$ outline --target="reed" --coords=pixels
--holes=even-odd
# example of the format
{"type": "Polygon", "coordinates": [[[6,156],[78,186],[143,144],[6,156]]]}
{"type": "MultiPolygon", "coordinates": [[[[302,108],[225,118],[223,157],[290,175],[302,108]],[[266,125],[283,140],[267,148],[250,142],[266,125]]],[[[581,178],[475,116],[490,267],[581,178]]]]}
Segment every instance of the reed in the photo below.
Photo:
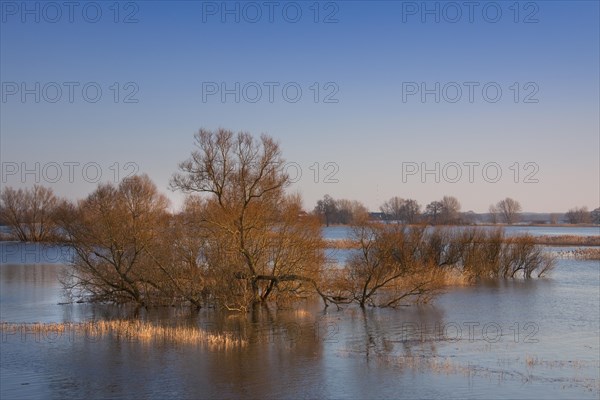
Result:
{"type": "Polygon", "coordinates": [[[600,246],[600,235],[594,236],[563,235],[557,236],[532,236],[536,244],[554,246],[600,246]]]}
{"type": "Polygon", "coordinates": [[[600,248],[577,248],[579,249],[571,250],[559,251],[556,253],[558,257],[563,258],[567,258],[567,259],[571,258],[581,260],[600,260],[600,248]]]}
{"type": "Polygon", "coordinates": [[[81,323],[11,323],[5,322],[1,323],[3,335],[8,332],[35,335],[46,338],[50,338],[63,335],[71,337],[75,335],[82,335],[87,338],[100,338],[110,336],[126,341],[148,343],[196,344],[220,348],[234,348],[246,346],[247,342],[229,333],[210,333],[196,327],[184,326],[162,326],[143,321],[115,320],[102,320],[93,322],[81,323]]]}
{"type": "MultiPolygon", "coordinates": [[[[530,236],[535,244],[553,246],[600,246],[600,235],[596,236],[561,235],[555,236],[544,235],[540,236],[530,236]]],[[[326,247],[333,249],[357,249],[361,246],[358,241],[350,239],[340,239],[336,240],[325,240],[326,247]]]]}
{"type": "Polygon", "coordinates": [[[464,270],[450,269],[451,270],[444,271],[443,286],[448,287],[455,287],[468,286],[474,284],[474,282],[464,270]]]}
{"type": "Polygon", "coordinates": [[[338,239],[334,240],[328,239],[330,240],[324,240],[326,248],[347,250],[354,249],[360,249],[360,244],[357,240],[349,239],[338,239]]]}

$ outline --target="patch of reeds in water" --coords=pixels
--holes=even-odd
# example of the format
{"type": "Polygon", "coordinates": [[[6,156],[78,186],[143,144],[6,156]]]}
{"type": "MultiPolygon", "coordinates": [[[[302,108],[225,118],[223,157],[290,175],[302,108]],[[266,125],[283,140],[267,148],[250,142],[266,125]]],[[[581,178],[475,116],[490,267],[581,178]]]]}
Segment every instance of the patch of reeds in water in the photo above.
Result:
{"type": "MultiPolygon", "coordinates": [[[[555,246],[600,246],[600,236],[590,236],[568,235],[558,235],[554,236],[546,235],[542,235],[538,236],[532,236],[533,242],[540,245],[555,246]]],[[[325,240],[326,246],[327,248],[336,249],[356,249],[360,248],[360,244],[358,241],[351,239],[339,239],[335,240],[325,240]]]]}
{"type": "Polygon", "coordinates": [[[469,278],[468,274],[461,270],[453,269],[449,269],[451,270],[444,271],[443,282],[443,287],[453,287],[468,286],[473,284],[475,282],[469,278]]]}
{"type": "Polygon", "coordinates": [[[600,248],[577,248],[579,249],[560,251],[556,252],[556,255],[561,258],[584,260],[600,260],[600,248]]]}
{"type": "Polygon", "coordinates": [[[536,244],[544,245],[557,246],[600,246],[600,235],[596,236],[563,235],[549,236],[551,235],[544,235],[540,236],[535,236],[533,237],[536,244]]]}
{"type": "Polygon", "coordinates": [[[55,338],[63,335],[71,338],[77,335],[90,339],[100,338],[110,336],[126,341],[134,342],[153,343],[196,344],[219,348],[235,348],[247,345],[245,340],[236,337],[229,333],[211,333],[192,326],[170,326],[156,325],[145,321],[113,320],[103,320],[94,322],[74,323],[15,323],[1,322],[3,336],[20,333],[21,337],[25,335],[39,335],[39,338],[55,338]]]}

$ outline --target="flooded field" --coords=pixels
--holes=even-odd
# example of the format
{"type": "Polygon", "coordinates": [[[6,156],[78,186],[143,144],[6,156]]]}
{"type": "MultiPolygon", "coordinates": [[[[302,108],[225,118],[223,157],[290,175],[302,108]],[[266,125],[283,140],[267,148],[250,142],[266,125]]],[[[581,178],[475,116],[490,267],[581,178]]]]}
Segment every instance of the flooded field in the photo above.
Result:
{"type": "Polygon", "coordinates": [[[178,327],[215,335],[225,334],[240,341],[233,346],[206,346],[200,341],[144,340],[129,328],[119,333],[96,334],[102,321],[131,319],[131,309],[106,305],[66,304],[59,281],[64,265],[52,256],[65,250],[34,250],[26,244],[15,254],[9,243],[3,243],[0,276],[0,309],[2,324],[0,391],[2,398],[163,398],[168,397],[187,398],[430,398],[443,396],[449,398],[598,398],[600,365],[600,262],[560,259],[550,278],[486,283],[448,290],[430,305],[395,309],[323,308],[321,302],[312,301],[292,309],[262,309],[250,314],[233,314],[204,309],[197,314],[186,309],[166,308],[144,312],[137,316],[154,329],[178,327]],[[35,328],[34,322],[44,322],[43,329],[35,328]],[[22,253],[29,254],[25,262],[19,262],[22,253]]]}

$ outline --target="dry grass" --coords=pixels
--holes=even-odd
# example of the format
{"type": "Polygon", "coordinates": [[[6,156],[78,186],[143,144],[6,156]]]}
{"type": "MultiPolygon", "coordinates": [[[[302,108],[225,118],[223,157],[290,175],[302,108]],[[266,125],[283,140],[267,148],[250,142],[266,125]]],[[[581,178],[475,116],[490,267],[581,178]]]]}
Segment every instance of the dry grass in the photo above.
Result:
{"type": "MultiPolygon", "coordinates": [[[[589,236],[567,235],[552,236],[544,235],[542,236],[532,236],[535,244],[553,246],[600,246],[600,236],[589,236]]],[[[325,240],[326,247],[334,249],[357,249],[361,246],[358,241],[350,239],[341,239],[337,240],[325,240]]]]}
{"type": "Polygon", "coordinates": [[[350,239],[337,239],[335,240],[324,240],[326,249],[327,248],[334,249],[347,249],[345,250],[354,249],[358,249],[360,248],[360,244],[358,241],[350,239]]]}
{"type": "Polygon", "coordinates": [[[468,286],[473,284],[475,282],[471,279],[470,279],[467,273],[461,270],[452,269],[444,272],[443,286],[448,287],[453,287],[468,286]]]}
{"type": "Polygon", "coordinates": [[[567,235],[562,235],[558,236],[532,236],[536,244],[554,246],[600,246],[600,235],[596,236],[589,236],[567,235]]]}
{"type": "Polygon", "coordinates": [[[20,332],[22,336],[26,334],[31,335],[37,334],[46,338],[50,338],[68,334],[71,338],[75,335],[83,335],[87,338],[100,338],[108,336],[116,337],[123,340],[149,343],[197,344],[220,348],[233,348],[247,345],[246,341],[235,337],[228,333],[220,334],[210,333],[196,327],[178,326],[166,326],[156,325],[143,321],[113,320],[82,323],[38,323],[22,324],[2,322],[2,333],[11,332],[20,332]]]}
{"type": "Polygon", "coordinates": [[[573,250],[559,251],[556,253],[558,257],[563,258],[572,258],[580,260],[600,260],[600,248],[580,248],[573,250]]]}

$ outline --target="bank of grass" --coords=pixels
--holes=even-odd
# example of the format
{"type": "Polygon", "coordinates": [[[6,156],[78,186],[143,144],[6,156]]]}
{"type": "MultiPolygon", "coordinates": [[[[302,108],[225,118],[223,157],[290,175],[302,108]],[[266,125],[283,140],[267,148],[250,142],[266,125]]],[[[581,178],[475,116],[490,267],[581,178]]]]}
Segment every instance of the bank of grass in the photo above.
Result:
{"type": "MultiPolygon", "coordinates": [[[[597,246],[600,247],[600,236],[561,235],[557,236],[541,235],[543,236],[528,236],[533,240],[534,244],[550,246],[584,246],[593,247],[597,246]]],[[[325,240],[326,247],[334,249],[339,249],[348,250],[361,248],[358,241],[350,239],[339,239],[337,240],[325,240]]]]}
{"type": "Polygon", "coordinates": [[[533,238],[537,244],[541,245],[554,246],[600,246],[600,235],[596,236],[589,236],[567,235],[551,236],[546,235],[542,236],[534,236],[533,238]]]}
{"type": "Polygon", "coordinates": [[[567,258],[567,259],[571,258],[579,260],[600,260],[600,248],[577,248],[579,249],[559,251],[555,254],[560,258],[567,258]]]}
{"type": "Polygon", "coordinates": [[[196,327],[186,326],[162,326],[143,321],[115,320],[102,320],[93,322],[81,323],[11,323],[5,322],[1,323],[3,338],[13,335],[34,337],[34,340],[41,341],[63,337],[70,338],[83,337],[89,339],[96,339],[109,336],[115,337],[124,341],[150,343],[195,344],[218,348],[234,348],[246,346],[247,342],[228,333],[210,333],[196,327]]]}

